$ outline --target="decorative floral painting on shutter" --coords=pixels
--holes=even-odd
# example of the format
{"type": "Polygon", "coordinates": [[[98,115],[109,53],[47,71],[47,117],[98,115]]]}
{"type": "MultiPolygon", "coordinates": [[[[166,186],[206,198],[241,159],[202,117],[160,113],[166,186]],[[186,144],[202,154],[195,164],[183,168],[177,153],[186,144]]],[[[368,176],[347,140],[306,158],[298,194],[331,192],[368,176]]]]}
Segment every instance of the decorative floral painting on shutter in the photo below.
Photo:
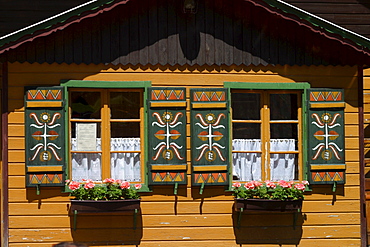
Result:
{"type": "Polygon", "coordinates": [[[308,145],[309,171],[309,179],[311,184],[345,184],[345,172],[344,127],[344,110],[345,106],[343,89],[308,89],[308,103],[309,115],[307,116],[308,122],[308,134],[309,138],[308,145]]]}
{"type": "Polygon", "coordinates": [[[26,184],[28,187],[51,186],[64,186],[65,175],[65,152],[64,117],[65,115],[63,106],[63,87],[39,87],[39,88],[27,90],[25,97],[25,111],[26,155],[26,184]]]}
{"type": "Polygon", "coordinates": [[[219,88],[204,88],[200,89],[191,89],[191,124],[192,170],[192,184],[201,186],[208,185],[228,185],[229,181],[229,121],[228,98],[228,93],[227,89],[219,88]]]}
{"type": "Polygon", "coordinates": [[[169,88],[149,88],[148,130],[149,134],[148,156],[149,172],[149,184],[186,184],[187,180],[186,149],[186,92],[185,88],[169,88]]]}

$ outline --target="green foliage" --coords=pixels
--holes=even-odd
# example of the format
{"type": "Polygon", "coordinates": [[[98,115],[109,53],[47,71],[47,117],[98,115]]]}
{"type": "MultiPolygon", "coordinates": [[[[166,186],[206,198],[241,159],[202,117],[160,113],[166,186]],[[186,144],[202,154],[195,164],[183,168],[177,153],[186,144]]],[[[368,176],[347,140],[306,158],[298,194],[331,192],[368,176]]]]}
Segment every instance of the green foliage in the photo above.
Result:
{"type": "Polygon", "coordinates": [[[141,187],[141,184],[132,185],[128,182],[122,182],[118,180],[110,179],[105,179],[102,184],[96,184],[90,180],[85,181],[81,183],[74,181],[67,181],[67,184],[72,191],[70,195],[74,197],[75,200],[96,200],[94,201],[103,200],[112,200],[135,199],[139,199],[140,197],[138,191],[141,187]]]}
{"type": "Polygon", "coordinates": [[[233,184],[233,196],[238,199],[257,199],[280,200],[284,201],[287,200],[304,200],[304,193],[305,187],[309,183],[306,181],[301,182],[303,183],[287,182],[282,180],[278,182],[273,182],[267,181],[264,183],[253,181],[244,184],[244,186],[237,182],[233,184]]]}
{"type": "Polygon", "coordinates": [[[140,197],[140,196],[137,191],[138,190],[131,189],[131,188],[129,189],[123,189],[122,191],[122,195],[124,199],[139,199],[140,197]]]}

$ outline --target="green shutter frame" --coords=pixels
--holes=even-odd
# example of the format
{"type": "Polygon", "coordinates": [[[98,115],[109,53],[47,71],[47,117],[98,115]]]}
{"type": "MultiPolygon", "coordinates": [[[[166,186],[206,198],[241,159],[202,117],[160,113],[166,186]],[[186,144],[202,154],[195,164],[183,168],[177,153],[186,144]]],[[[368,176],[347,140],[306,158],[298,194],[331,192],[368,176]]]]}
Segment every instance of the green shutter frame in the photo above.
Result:
{"type": "Polygon", "coordinates": [[[26,187],[59,186],[63,187],[65,184],[65,172],[66,168],[65,151],[65,117],[63,87],[40,87],[26,90],[25,101],[25,118],[26,174],[26,187]]]}
{"type": "Polygon", "coordinates": [[[308,114],[307,118],[308,122],[308,177],[310,184],[345,184],[345,172],[346,168],[345,161],[344,124],[344,109],[345,105],[344,96],[344,91],[341,89],[307,89],[308,114]]]}
{"type": "Polygon", "coordinates": [[[203,88],[201,89],[191,89],[190,93],[191,103],[191,138],[192,168],[192,185],[197,185],[202,186],[207,185],[229,185],[229,179],[230,170],[229,161],[229,110],[228,89],[224,88],[203,88]]]}
{"type": "Polygon", "coordinates": [[[186,144],[186,88],[181,88],[161,87],[159,88],[149,88],[148,93],[148,134],[149,132],[148,157],[149,185],[175,184],[187,184],[186,144]]]}

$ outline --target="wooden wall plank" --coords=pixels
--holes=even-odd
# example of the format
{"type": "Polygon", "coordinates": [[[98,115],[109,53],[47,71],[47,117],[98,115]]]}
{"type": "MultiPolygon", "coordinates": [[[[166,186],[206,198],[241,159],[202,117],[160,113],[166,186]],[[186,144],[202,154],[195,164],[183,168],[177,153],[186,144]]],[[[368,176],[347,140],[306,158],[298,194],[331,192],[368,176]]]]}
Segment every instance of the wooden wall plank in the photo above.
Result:
{"type": "MultiPolygon", "coordinates": [[[[209,228],[202,230],[198,228],[148,228],[143,230],[141,240],[156,240],[160,241],[164,238],[169,241],[173,240],[182,241],[188,239],[195,241],[211,239],[216,240],[231,240],[235,239],[234,230],[236,235],[240,235],[240,242],[267,241],[266,236],[280,236],[280,240],[288,240],[296,237],[299,233],[301,229],[292,230],[291,226],[287,227],[263,227],[251,229],[242,227],[239,229],[234,229],[231,227],[225,227],[209,228]],[[206,229],[207,234],[204,233],[206,229]]],[[[134,230],[125,228],[119,229],[78,229],[76,233],[80,234],[76,238],[83,242],[88,241],[95,242],[110,241],[114,243],[116,239],[132,242],[139,239],[141,233],[140,229],[134,230]]],[[[302,238],[313,236],[320,239],[349,238],[360,238],[360,230],[359,226],[351,225],[343,225],[341,226],[330,226],[302,227],[302,238]]],[[[66,229],[51,229],[33,230],[11,229],[9,232],[11,242],[33,242],[39,239],[47,239],[50,241],[54,241],[58,240],[63,241],[71,233],[66,229]]]]}
{"type": "Polygon", "coordinates": [[[23,150],[10,150],[8,153],[8,162],[13,163],[13,162],[17,163],[21,162],[25,162],[25,151],[23,150]]]}
{"type": "Polygon", "coordinates": [[[358,151],[359,147],[359,142],[358,138],[354,138],[346,137],[345,140],[345,148],[348,149],[357,149],[358,151]]]}
{"type": "Polygon", "coordinates": [[[11,163],[10,165],[9,163],[8,170],[8,175],[11,176],[24,176],[25,174],[25,164],[23,163],[11,163]]]}
{"type": "MultiPolygon", "coordinates": [[[[26,203],[43,201],[41,203],[54,202],[58,202],[69,203],[69,193],[62,193],[60,189],[51,187],[49,188],[43,188],[38,196],[37,196],[35,188],[14,188],[10,190],[11,192],[9,196],[9,202],[26,203]]],[[[319,186],[313,187],[315,193],[309,192],[305,193],[305,201],[328,200],[332,200],[336,201],[345,199],[348,200],[356,200],[359,196],[360,191],[359,186],[338,186],[336,193],[333,193],[330,184],[325,186],[319,186]]],[[[148,193],[142,193],[142,199],[143,203],[156,201],[160,202],[187,201],[196,201],[200,202],[202,199],[194,199],[192,196],[192,188],[186,188],[184,189],[180,187],[178,192],[179,192],[177,197],[170,195],[172,189],[160,189],[161,194],[153,194],[145,195],[148,193]],[[185,190],[188,192],[181,192],[185,190]]],[[[223,194],[214,194],[203,199],[204,201],[225,201],[233,203],[233,199],[231,193],[219,192],[223,194]]],[[[204,196],[207,196],[206,191],[204,196]]]]}
{"type": "MultiPolygon", "coordinates": [[[[149,23],[149,18],[148,16],[149,12],[147,8],[140,8],[139,11],[139,31],[138,29],[140,40],[140,44],[139,42],[140,47],[140,51],[139,55],[140,59],[139,64],[144,64],[148,62],[149,60],[149,47],[148,49],[149,43],[148,31],[149,23]]],[[[117,14],[116,17],[117,19],[117,14]]]]}
{"type": "Polygon", "coordinates": [[[158,0],[158,22],[156,23],[161,23],[164,25],[158,25],[158,34],[159,38],[158,43],[158,52],[159,50],[158,57],[158,63],[162,65],[163,65],[167,64],[168,60],[168,55],[170,51],[168,49],[167,45],[168,45],[167,41],[168,33],[168,22],[173,20],[168,20],[168,8],[167,10],[168,2],[165,0],[158,0]]]}
{"type": "MultiPolygon", "coordinates": [[[[234,241],[217,241],[213,240],[209,241],[195,241],[185,240],[183,241],[141,241],[140,244],[141,247],[151,247],[155,245],[159,245],[163,247],[174,247],[172,246],[181,247],[200,247],[198,246],[207,247],[222,247],[226,246],[231,247],[240,247],[240,244],[238,244],[234,241]]],[[[316,247],[339,246],[360,246],[360,239],[302,239],[299,243],[299,247],[310,247],[314,246],[316,247]]],[[[51,244],[55,244],[58,242],[52,242],[48,243],[28,243],[27,246],[32,247],[50,247],[51,244]]],[[[279,244],[258,244],[259,247],[277,247],[282,246],[279,244]]],[[[11,247],[24,247],[24,243],[13,243],[11,247]]],[[[104,247],[107,245],[99,245],[95,244],[94,247],[104,247]]],[[[123,245],[108,245],[111,247],[120,247],[123,245]]],[[[285,247],[293,247],[297,245],[282,245],[285,247]]],[[[130,247],[135,245],[124,245],[130,247]]]]}
{"type": "Polygon", "coordinates": [[[10,138],[11,137],[24,137],[25,133],[25,129],[24,125],[19,125],[11,124],[13,125],[8,125],[8,130],[10,138]]]}
{"type": "Polygon", "coordinates": [[[24,113],[22,112],[10,112],[8,115],[8,120],[9,124],[24,124],[24,113]]]}
{"type": "MultiPolygon", "coordinates": [[[[160,228],[187,227],[233,227],[236,223],[236,217],[230,214],[216,215],[206,214],[208,215],[143,215],[139,217],[138,225],[147,228],[155,227],[160,228]]],[[[12,229],[30,229],[53,228],[71,228],[73,225],[73,216],[63,215],[65,216],[43,216],[43,220],[39,220],[39,216],[34,216],[11,216],[9,220],[9,227],[12,229]]],[[[102,214],[78,215],[78,228],[100,228],[104,229],[117,228],[128,228],[133,226],[132,214],[128,213],[122,214],[102,214]],[[91,222],[97,222],[92,225],[91,222]]],[[[304,213],[297,218],[297,226],[302,224],[305,226],[342,225],[359,225],[359,213],[350,214],[348,213],[304,213]]],[[[291,226],[293,221],[293,213],[279,213],[265,212],[264,215],[256,213],[248,213],[242,217],[241,225],[251,227],[255,227],[271,225],[278,226],[291,226]],[[270,219],[268,224],[266,224],[267,218],[270,219]]]]}
{"type": "Polygon", "coordinates": [[[178,26],[177,22],[178,16],[176,13],[176,9],[178,9],[178,2],[175,1],[177,0],[169,0],[168,5],[168,41],[167,46],[169,51],[173,51],[168,53],[168,64],[172,66],[176,65],[178,61],[177,59],[178,55],[179,37],[178,31],[178,26]]]}
{"type": "MultiPolygon", "coordinates": [[[[210,202],[178,202],[177,204],[173,202],[143,202],[141,206],[141,211],[143,215],[154,215],[159,214],[159,215],[192,214],[222,214],[227,213],[231,214],[233,211],[233,201],[226,202],[220,201],[212,201],[210,202]]],[[[10,215],[65,215],[68,211],[68,205],[64,203],[27,203],[29,204],[21,203],[9,203],[9,209],[10,215]]],[[[353,200],[343,200],[339,201],[304,201],[302,212],[309,213],[315,212],[338,213],[345,212],[358,213],[360,209],[359,205],[359,201],[353,200]]]]}
{"type": "Polygon", "coordinates": [[[10,137],[8,140],[8,145],[9,149],[24,149],[25,147],[25,140],[24,138],[16,137],[10,137]]]}
{"type": "MultiPolygon", "coordinates": [[[[149,44],[150,44],[148,48],[149,50],[149,56],[148,58],[151,64],[157,64],[158,62],[158,27],[157,23],[158,21],[158,17],[157,8],[153,7],[150,7],[148,11],[148,40],[149,44]]],[[[154,0],[153,3],[156,6],[158,4],[156,0],[154,0]]]]}

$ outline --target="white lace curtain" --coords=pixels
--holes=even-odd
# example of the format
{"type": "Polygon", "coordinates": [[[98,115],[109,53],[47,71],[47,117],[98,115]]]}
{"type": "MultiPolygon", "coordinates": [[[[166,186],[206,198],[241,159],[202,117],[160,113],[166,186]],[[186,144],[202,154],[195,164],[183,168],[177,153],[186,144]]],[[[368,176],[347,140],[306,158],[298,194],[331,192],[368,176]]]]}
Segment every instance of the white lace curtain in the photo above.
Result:
{"type": "MultiPolygon", "coordinates": [[[[233,174],[239,181],[248,181],[255,180],[260,181],[262,180],[261,153],[261,139],[234,139],[232,143],[234,151],[247,151],[251,152],[256,151],[256,153],[233,153],[233,174]]],[[[295,154],[270,154],[270,173],[271,175],[270,180],[274,181],[283,180],[289,181],[294,179],[295,169],[295,154]]],[[[295,151],[295,139],[270,139],[270,151],[295,151]]]]}
{"type": "MultiPolygon", "coordinates": [[[[111,177],[117,179],[128,181],[140,181],[141,177],[140,160],[140,153],[111,153],[111,177]]],[[[91,179],[97,181],[102,180],[101,167],[101,154],[75,153],[72,156],[72,179],[76,181],[80,181],[83,179],[91,179]]],[[[140,138],[111,138],[111,151],[140,151],[140,138]]],[[[71,142],[72,150],[77,150],[77,142],[76,138],[72,138],[71,142]]],[[[97,138],[96,150],[101,152],[101,139],[97,138]]]]}

